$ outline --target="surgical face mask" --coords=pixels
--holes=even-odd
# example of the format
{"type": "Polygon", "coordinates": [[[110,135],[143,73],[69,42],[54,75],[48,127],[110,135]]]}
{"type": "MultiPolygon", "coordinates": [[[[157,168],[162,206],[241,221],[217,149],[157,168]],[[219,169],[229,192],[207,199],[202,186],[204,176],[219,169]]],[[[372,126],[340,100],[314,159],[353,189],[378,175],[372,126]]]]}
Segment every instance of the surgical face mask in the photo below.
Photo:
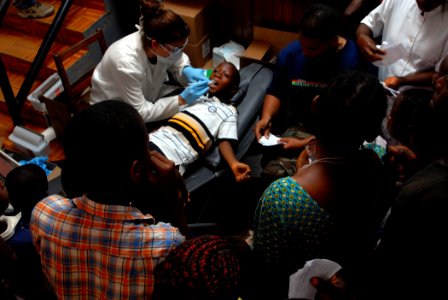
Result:
{"type": "Polygon", "coordinates": [[[180,51],[176,53],[171,53],[169,56],[165,57],[158,54],[153,51],[153,53],[155,53],[157,57],[157,61],[166,64],[172,64],[179,60],[180,59],[182,55],[182,51],[180,51]]]}

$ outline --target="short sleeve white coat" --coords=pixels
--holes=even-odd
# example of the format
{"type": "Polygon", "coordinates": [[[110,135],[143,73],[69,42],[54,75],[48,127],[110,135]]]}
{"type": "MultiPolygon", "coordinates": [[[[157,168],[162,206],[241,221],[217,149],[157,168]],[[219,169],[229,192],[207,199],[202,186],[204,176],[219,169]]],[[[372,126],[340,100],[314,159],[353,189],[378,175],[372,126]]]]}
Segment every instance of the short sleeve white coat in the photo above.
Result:
{"type": "Polygon", "coordinates": [[[448,54],[448,10],[443,11],[442,5],[429,12],[422,13],[419,9],[415,0],[383,0],[381,4],[367,15],[361,22],[370,28],[374,37],[382,36],[382,41],[387,41],[390,46],[401,42],[409,54],[391,65],[380,67],[378,76],[381,81],[391,76],[404,76],[415,72],[433,68],[448,54]]]}

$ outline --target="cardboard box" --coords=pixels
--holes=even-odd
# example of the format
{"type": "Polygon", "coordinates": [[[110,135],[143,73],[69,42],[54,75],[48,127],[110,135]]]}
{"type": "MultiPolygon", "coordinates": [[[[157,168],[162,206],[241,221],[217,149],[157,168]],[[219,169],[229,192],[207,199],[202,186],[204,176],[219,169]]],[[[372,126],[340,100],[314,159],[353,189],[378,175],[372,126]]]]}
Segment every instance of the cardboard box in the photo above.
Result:
{"type": "Polygon", "coordinates": [[[272,56],[272,49],[270,44],[269,43],[257,40],[254,40],[240,57],[240,67],[243,67],[248,65],[254,62],[269,62],[269,61],[272,56]]]}
{"type": "Polygon", "coordinates": [[[198,44],[202,40],[205,35],[210,35],[210,26],[212,23],[212,6],[210,0],[192,0],[188,1],[176,0],[171,0],[167,1],[164,1],[164,8],[172,10],[182,18],[190,28],[189,44],[198,44]]]}
{"type": "Polygon", "coordinates": [[[262,27],[254,26],[253,29],[253,36],[254,40],[264,41],[270,44],[273,50],[273,54],[277,54],[280,50],[293,41],[298,39],[299,33],[276,30],[262,27]]]}
{"type": "Polygon", "coordinates": [[[269,65],[271,65],[275,63],[277,55],[283,48],[293,41],[298,39],[298,33],[282,31],[266,28],[255,26],[253,28],[253,40],[252,42],[245,51],[240,58],[240,65],[243,67],[253,62],[257,62],[269,65]]]}
{"type": "Polygon", "coordinates": [[[184,51],[189,57],[191,63],[193,67],[200,67],[204,65],[211,57],[211,50],[210,39],[208,35],[207,35],[202,38],[200,42],[196,44],[188,44],[184,50],[184,51]]]}

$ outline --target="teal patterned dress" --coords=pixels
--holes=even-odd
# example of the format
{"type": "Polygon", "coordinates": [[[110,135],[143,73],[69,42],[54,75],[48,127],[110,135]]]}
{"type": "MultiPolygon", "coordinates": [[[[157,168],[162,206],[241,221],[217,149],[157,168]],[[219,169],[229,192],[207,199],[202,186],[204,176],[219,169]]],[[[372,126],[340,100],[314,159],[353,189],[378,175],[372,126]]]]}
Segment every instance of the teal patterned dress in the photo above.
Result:
{"type": "Polygon", "coordinates": [[[330,232],[334,222],[328,212],[321,208],[299,184],[291,177],[284,177],[273,182],[264,192],[256,208],[254,224],[254,250],[261,254],[264,260],[269,263],[274,264],[287,261],[292,263],[298,260],[307,260],[319,257],[322,253],[329,238],[330,232]]]}

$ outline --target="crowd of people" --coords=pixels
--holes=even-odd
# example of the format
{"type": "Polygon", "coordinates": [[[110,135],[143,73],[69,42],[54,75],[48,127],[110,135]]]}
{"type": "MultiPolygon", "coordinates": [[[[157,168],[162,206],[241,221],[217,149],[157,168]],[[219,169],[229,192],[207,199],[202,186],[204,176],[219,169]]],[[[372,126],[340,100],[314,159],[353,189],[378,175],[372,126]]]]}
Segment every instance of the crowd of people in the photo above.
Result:
{"type": "MultiPolygon", "coordinates": [[[[63,144],[65,156],[61,177],[63,193],[49,196],[45,172],[38,166],[30,164],[18,167],[8,174],[0,191],[0,299],[184,299],[188,300],[383,299],[436,299],[444,297],[446,276],[439,269],[446,265],[447,244],[443,239],[448,230],[445,213],[448,209],[448,143],[444,137],[448,129],[448,35],[447,0],[374,0],[376,8],[362,18],[351,36],[344,36],[340,12],[326,4],[313,4],[304,12],[299,29],[299,39],[280,50],[270,85],[265,87],[264,103],[253,133],[257,140],[275,133],[280,137],[276,152],[257,146],[262,156],[259,182],[263,192],[253,209],[247,230],[252,236],[205,234],[195,235],[187,226],[190,197],[182,176],[190,164],[199,162],[213,144],[217,145],[237,184],[253,179],[251,166],[235,157],[233,147],[237,140],[238,111],[231,99],[238,89],[240,78],[237,68],[229,62],[218,64],[208,78],[199,66],[192,66],[183,50],[188,42],[189,27],[177,14],[163,8],[161,1],[142,1],[138,30],[111,44],[92,76],[91,106],[74,115],[65,129],[63,144]],[[406,54],[392,63],[379,63],[389,55],[386,46],[400,44],[406,54]]],[[[351,1],[345,12],[350,15],[367,1],[351,1]]]]}

